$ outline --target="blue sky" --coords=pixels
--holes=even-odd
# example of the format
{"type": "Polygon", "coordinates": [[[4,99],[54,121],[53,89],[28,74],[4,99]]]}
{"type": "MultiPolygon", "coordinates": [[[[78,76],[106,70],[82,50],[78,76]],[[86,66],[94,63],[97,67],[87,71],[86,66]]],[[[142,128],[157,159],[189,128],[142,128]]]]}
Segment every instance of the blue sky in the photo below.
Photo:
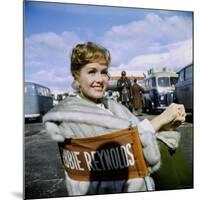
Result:
{"type": "Polygon", "coordinates": [[[70,63],[69,59],[71,49],[78,43],[88,41],[94,41],[104,46],[110,50],[112,57],[111,72],[124,70],[131,71],[145,71],[152,67],[158,68],[167,67],[175,71],[192,62],[192,55],[193,23],[192,12],[172,11],[166,10],[152,9],[126,8],[71,4],[61,3],[33,2],[26,1],[24,9],[24,27],[25,63],[24,61],[25,80],[33,81],[48,86],[54,91],[68,91],[71,87],[72,78],[70,74],[70,63]]]}

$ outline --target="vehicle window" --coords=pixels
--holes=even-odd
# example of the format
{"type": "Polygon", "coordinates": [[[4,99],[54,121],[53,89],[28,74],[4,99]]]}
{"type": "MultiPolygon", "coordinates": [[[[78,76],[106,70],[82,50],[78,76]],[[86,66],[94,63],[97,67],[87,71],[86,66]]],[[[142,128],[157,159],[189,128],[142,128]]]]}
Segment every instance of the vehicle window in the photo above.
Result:
{"type": "Polygon", "coordinates": [[[26,84],[25,87],[25,92],[24,90],[25,94],[30,95],[35,95],[36,94],[35,87],[34,85],[30,84],[26,84]]]}
{"type": "Polygon", "coordinates": [[[40,96],[44,96],[45,95],[44,92],[44,88],[43,88],[39,86],[37,88],[37,94],[40,96]]]}
{"type": "Polygon", "coordinates": [[[145,83],[145,87],[148,88],[148,80],[146,80],[145,83]]]}
{"type": "Polygon", "coordinates": [[[51,96],[51,94],[49,89],[47,89],[47,94],[50,98],[51,96]]]}
{"type": "Polygon", "coordinates": [[[181,72],[180,70],[179,76],[179,80],[180,82],[184,81],[184,70],[182,70],[181,72]]]}
{"type": "Polygon", "coordinates": [[[50,98],[51,95],[50,90],[47,88],[42,87],[38,86],[37,87],[37,95],[42,96],[49,96],[50,98]]]}
{"type": "Polygon", "coordinates": [[[190,66],[191,67],[187,67],[185,70],[185,80],[192,79],[192,67],[190,66]]]}
{"type": "Polygon", "coordinates": [[[46,88],[43,88],[43,96],[47,96],[46,88]]]}
{"type": "Polygon", "coordinates": [[[37,87],[37,94],[41,96],[42,94],[41,88],[39,87],[37,87]]]}
{"type": "Polygon", "coordinates": [[[47,93],[46,88],[42,88],[43,90],[43,94],[42,92],[43,96],[47,96],[47,93]]]}
{"type": "Polygon", "coordinates": [[[170,82],[168,77],[159,77],[158,80],[158,86],[165,87],[166,87],[170,86],[170,82]]]}
{"type": "Polygon", "coordinates": [[[156,85],[155,77],[151,78],[149,80],[149,87],[155,87],[156,85]]]}
{"type": "Polygon", "coordinates": [[[152,85],[152,79],[149,79],[149,86],[151,89],[152,85]]]}
{"type": "Polygon", "coordinates": [[[156,87],[156,80],[154,76],[152,79],[152,87],[156,87]]]}
{"type": "Polygon", "coordinates": [[[146,85],[148,89],[149,87],[149,78],[146,83],[148,85],[146,85]]]}

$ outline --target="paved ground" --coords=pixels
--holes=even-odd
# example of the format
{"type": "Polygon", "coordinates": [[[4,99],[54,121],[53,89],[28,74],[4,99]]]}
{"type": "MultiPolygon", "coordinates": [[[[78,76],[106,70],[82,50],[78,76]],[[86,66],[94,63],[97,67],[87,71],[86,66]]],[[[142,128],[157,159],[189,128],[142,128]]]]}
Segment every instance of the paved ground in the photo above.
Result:
{"type": "Polygon", "coordinates": [[[57,143],[51,141],[44,131],[36,134],[31,134],[35,131],[30,131],[26,130],[27,135],[25,138],[25,195],[27,199],[34,198],[62,197],[68,195],[65,189],[64,182],[64,178],[63,180],[64,175],[57,145],[57,143]]]}
{"type": "MultiPolygon", "coordinates": [[[[25,137],[24,141],[25,149],[25,193],[26,199],[37,198],[59,197],[63,197],[68,195],[65,189],[64,180],[64,175],[60,157],[58,148],[57,143],[49,139],[45,132],[42,123],[31,123],[25,125],[25,137]]],[[[182,133],[182,137],[181,144],[187,159],[191,166],[193,165],[193,147],[192,149],[193,141],[193,125],[190,123],[184,123],[179,129],[182,133]]],[[[153,116],[148,115],[147,118],[151,119],[153,116]]],[[[139,118],[144,118],[144,115],[139,118]]]]}

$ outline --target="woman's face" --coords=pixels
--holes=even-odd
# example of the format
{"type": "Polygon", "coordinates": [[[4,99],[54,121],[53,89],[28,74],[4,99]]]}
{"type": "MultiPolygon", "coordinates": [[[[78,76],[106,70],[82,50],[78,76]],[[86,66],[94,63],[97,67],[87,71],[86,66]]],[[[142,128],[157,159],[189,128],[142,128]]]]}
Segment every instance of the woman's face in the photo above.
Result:
{"type": "Polygon", "coordinates": [[[80,94],[85,97],[95,102],[97,99],[102,98],[105,91],[107,87],[109,78],[108,75],[108,68],[106,65],[102,65],[98,63],[91,63],[87,64],[78,72],[76,76],[76,80],[78,83],[80,87],[80,94]]]}

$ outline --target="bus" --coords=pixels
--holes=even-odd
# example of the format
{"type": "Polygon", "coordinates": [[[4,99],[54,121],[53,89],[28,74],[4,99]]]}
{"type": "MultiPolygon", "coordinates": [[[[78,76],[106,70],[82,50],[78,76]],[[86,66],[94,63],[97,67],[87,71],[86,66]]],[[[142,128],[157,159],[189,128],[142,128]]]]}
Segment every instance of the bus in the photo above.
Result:
{"type": "Polygon", "coordinates": [[[150,113],[156,111],[160,110],[164,110],[167,106],[173,102],[174,98],[175,86],[177,82],[178,78],[178,74],[176,72],[168,71],[164,68],[163,70],[155,71],[152,68],[148,73],[149,76],[144,78],[143,83],[144,91],[142,95],[143,107],[144,112],[149,111],[150,113]]]}
{"type": "Polygon", "coordinates": [[[24,113],[26,122],[28,120],[38,119],[41,120],[43,115],[50,110],[53,106],[53,98],[51,92],[51,91],[49,88],[39,84],[31,82],[25,82],[24,87],[24,113]]]}
{"type": "Polygon", "coordinates": [[[185,108],[186,112],[188,112],[188,114],[192,114],[193,116],[193,64],[189,64],[181,69],[178,73],[179,74],[179,78],[175,88],[175,102],[181,104],[183,104],[185,108]]]}

